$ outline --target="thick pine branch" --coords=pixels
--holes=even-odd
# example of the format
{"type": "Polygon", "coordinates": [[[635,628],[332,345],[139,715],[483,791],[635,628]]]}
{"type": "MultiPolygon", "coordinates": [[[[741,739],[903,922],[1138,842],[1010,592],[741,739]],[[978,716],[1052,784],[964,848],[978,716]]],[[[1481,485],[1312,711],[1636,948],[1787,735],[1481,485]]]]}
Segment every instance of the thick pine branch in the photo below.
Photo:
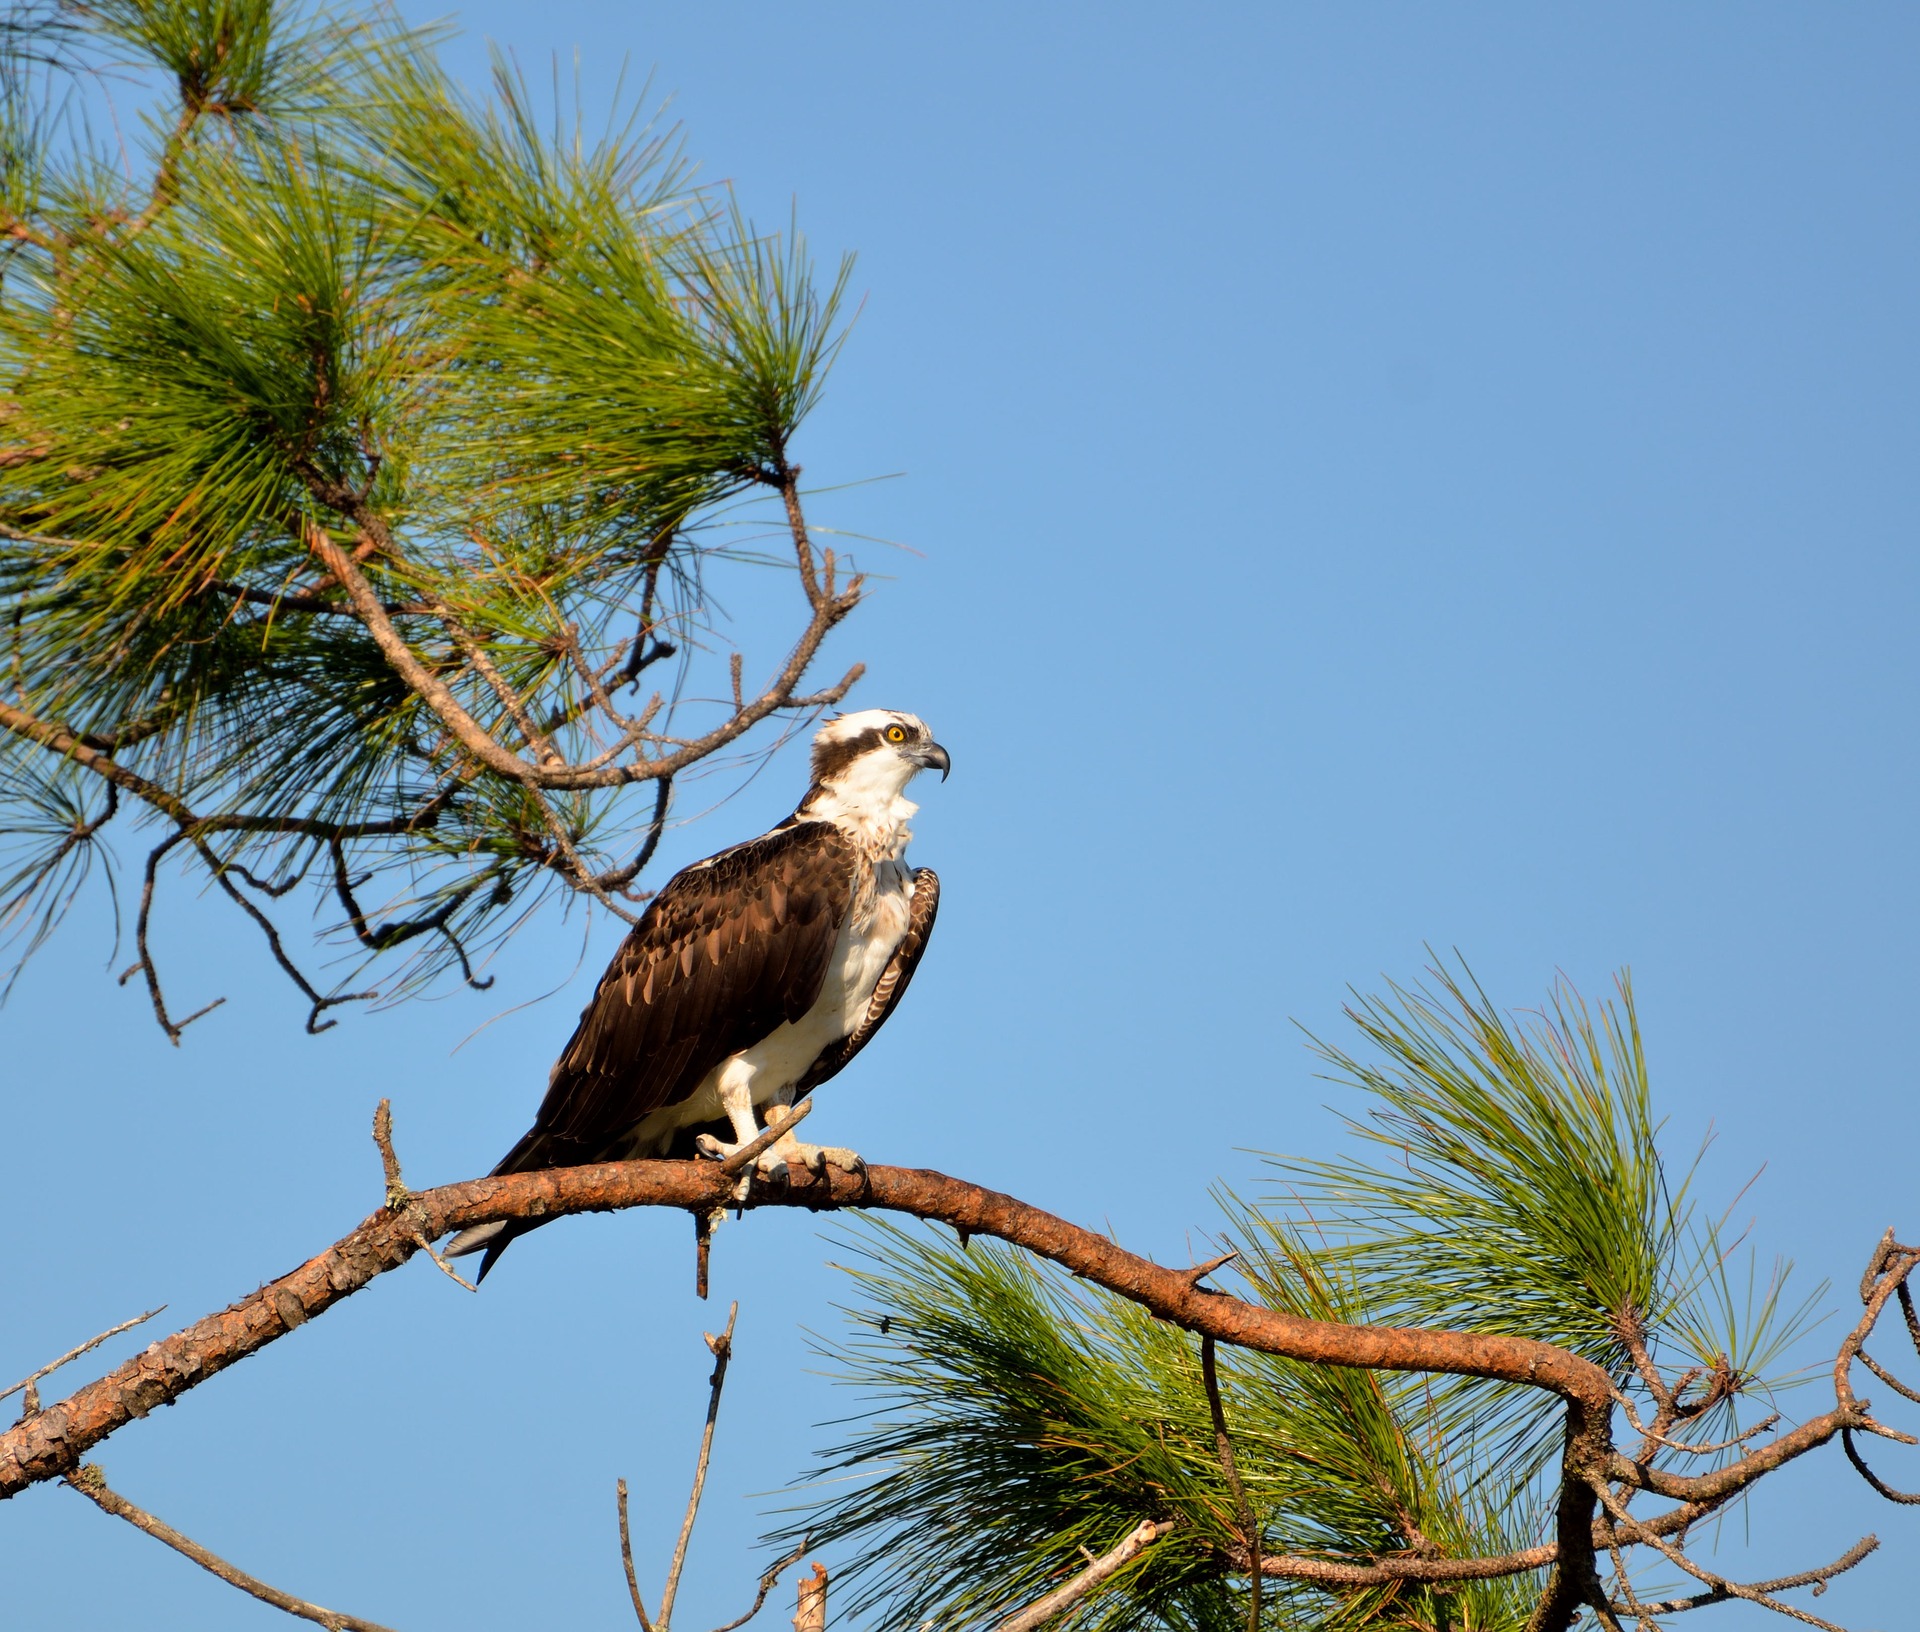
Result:
{"type": "MultiPolygon", "coordinates": [[[[1460,1581],[1552,1567],[1553,1576],[1530,1624],[1560,1630],[1599,1593],[1593,1562],[1596,1543],[1654,1544],[1754,1480],[1847,1430],[1879,1427],[1850,1393],[1791,1435],[1714,1473],[1681,1480],[1627,1460],[1607,1439],[1613,1385],[1603,1370],[1554,1345],[1521,1338],[1446,1331],[1349,1325],[1300,1317],[1201,1287],[1202,1273],[1159,1266],[1098,1235],[1007,1195],[927,1170],[873,1166],[861,1174],[802,1175],[781,1186],[754,1180],[748,1207],[872,1208],[938,1221],[966,1234],[1002,1239],[1135,1302],[1160,1319],[1215,1340],[1309,1364],[1479,1377],[1546,1390],[1566,1401],[1569,1429],[1563,1485],[1579,1483],[1585,1500],[1562,1500],[1555,1543],[1489,1559],[1393,1559],[1347,1564],[1331,1559],[1261,1558],[1260,1573],[1338,1587],[1389,1581],[1460,1581]],[[1621,1527],[1593,1520],[1594,1492],[1608,1481],[1680,1496],[1690,1507],[1621,1527]]],[[[703,1214],[732,1200],[735,1179],[709,1163],[644,1161],[479,1179],[414,1193],[389,1185],[393,1200],[342,1240],[239,1302],[185,1329],[0,1435],[0,1498],[74,1472],[90,1449],[114,1432],[314,1318],[446,1233],[480,1223],[649,1206],[671,1206],[703,1214]]],[[[1900,1247],[1882,1255],[1861,1322],[1842,1348],[1841,1369],[1920,1260],[1920,1254],[1900,1247]]]]}

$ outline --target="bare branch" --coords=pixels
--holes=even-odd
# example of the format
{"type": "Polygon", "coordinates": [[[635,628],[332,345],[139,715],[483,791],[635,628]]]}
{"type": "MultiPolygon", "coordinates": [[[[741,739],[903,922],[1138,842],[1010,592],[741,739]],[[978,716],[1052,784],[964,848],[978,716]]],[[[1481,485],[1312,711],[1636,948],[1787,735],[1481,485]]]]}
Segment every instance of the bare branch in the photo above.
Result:
{"type": "MultiPolygon", "coordinates": [[[[1856,1566],[1879,1547],[1878,1538],[1869,1534],[1833,1563],[1816,1569],[1753,1584],[1751,1590],[1765,1594],[1811,1585],[1817,1594],[1834,1577],[1856,1566]]],[[[1734,1594],[1715,1588],[1693,1596],[1634,1606],[1647,1615],[1667,1615],[1680,1613],[1727,1601],[1734,1594]]]]}
{"type": "Polygon", "coordinates": [[[392,1632],[382,1625],[310,1603],[252,1577],[110,1489],[98,1467],[89,1465],[78,1468],[65,1482],[107,1512],[130,1523],[170,1547],[234,1587],[293,1616],[317,1623],[333,1632],[392,1632]]]}
{"type": "Polygon", "coordinates": [[[620,1545],[624,1569],[632,1604],[643,1632],[655,1632],[654,1625],[648,1616],[638,1584],[632,1555],[628,1503],[628,1487],[625,1479],[617,1479],[616,1489],[620,1545]]]}
{"type": "MultiPolygon", "coordinates": [[[[1260,1565],[1263,1538],[1255,1523],[1250,1505],[1237,1470],[1218,1380],[1214,1337],[1202,1335],[1200,1351],[1202,1376],[1215,1436],[1217,1455],[1236,1509],[1236,1515],[1249,1559],[1249,1632],[1259,1632],[1261,1622],[1262,1576],[1260,1565]]],[[[1202,1266],[1203,1270],[1218,1266],[1202,1266]]]]}
{"type": "Polygon", "coordinates": [[[471,632],[443,598],[429,594],[422,598],[451,636],[471,666],[483,679],[512,720],[522,737],[548,766],[565,762],[544,734],[534,725],[523,698],[511,687],[488,656],[480,639],[471,632]]]}
{"type": "MultiPolygon", "coordinates": [[[[425,666],[393,624],[358,562],[315,523],[307,524],[307,547],[342,585],[356,613],[393,669],[424,701],[469,756],[488,769],[528,788],[569,789],[605,788],[673,774],[704,759],[780,709],[839,701],[865,669],[856,663],[837,685],[811,697],[799,696],[798,688],[827,634],[854,609],[860,598],[857,578],[843,593],[823,597],[813,569],[810,545],[800,550],[812,616],[779,672],[763,692],[710,731],[659,759],[622,765],[576,766],[537,766],[502,747],[466,710],[448,686],[425,666]]],[[[329,492],[318,495],[350,512],[366,509],[345,495],[329,492]]],[[[368,542],[378,543],[378,519],[368,516],[360,520],[368,542]]],[[[797,512],[797,493],[790,498],[790,510],[797,512]]]]}
{"type": "Polygon", "coordinates": [[[373,1138],[382,1160],[385,1189],[385,1204],[391,1210],[403,1206],[411,1195],[404,1183],[401,1166],[393,1143],[391,1100],[384,1097],[378,1104],[373,1121],[373,1138]]]}
{"type": "Polygon", "coordinates": [[[120,1323],[96,1335],[33,1372],[21,1381],[0,1391],[0,1399],[4,1399],[17,1392],[25,1391],[23,1417],[35,1414],[40,1409],[35,1385],[42,1379],[110,1339],[151,1319],[168,1306],[163,1304],[142,1314],[120,1323]]]}
{"type": "MultiPolygon", "coordinates": [[[[1507,1554],[1463,1559],[1442,1559],[1411,1556],[1380,1558],[1365,1564],[1297,1555],[1262,1555],[1259,1572],[1267,1578],[1296,1580],[1336,1588],[1362,1588],[1405,1582],[1441,1583],[1503,1578],[1544,1568],[1555,1563],[1559,1549],[1552,1543],[1507,1554]]],[[[1228,1554],[1236,1571],[1249,1568],[1245,1554],[1237,1551],[1228,1554]]]]}
{"type": "Polygon", "coordinates": [[[754,1603],[745,1614],[719,1628],[714,1632],[735,1632],[758,1614],[771,1590],[786,1569],[801,1559],[810,1546],[810,1538],[804,1538],[798,1546],[761,1575],[754,1603]]]}
{"type": "Polygon", "coordinates": [[[1095,1560],[1057,1589],[998,1624],[995,1632],[1033,1632],[1052,1618],[1080,1602],[1174,1528],[1172,1521],[1143,1521],[1111,1550],[1095,1560]]]}
{"type": "Polygon", "coordinates": [[[326,1008],[350,1003],[375,1000],[377,991],[323,995],[311,984],[286,952],[277,928],[266,914],[243,894],[228,876],[229,869],[203,839],[193,836],[192,842],[223,892],[251,918],[262,931],[275,961],[311,1004],[306,1026],[309,1034],[318,1034],[332,1028],[338,1021],[319,1019],[326,1008]]]}
{"type": "Polygon", "coordinates": [[[726,1328],[718,1337],[707,1335],[706,1342],[715,1359],[715,1366],[710,1378],[710,1395],[692,1489],[663,1590],[658,1624],[659,1632],[668,1632],[673,1607],[678,1591],[688,1546],[702,1497],[709,1466],[719,1407],[732,1351],[732,1337],[739,1307],[736,1300],[730,1307],[726,1328]]]}
{"type": "Polygon", "coordinates": [[[1858,1352],[1858,1358],[1877,1378],[1891,1387],[1903,1397],[1911,1401],[1920,1402],[1920,1392],[1903,1383],[1878,1364],[1863,1349],[1858,1352]]]}
{"type": "Polygon", "coordinates": [[[1601,1481],[1594,1481],[1590,1487],[1599,1501],[1613,1517],[1629,1541],[1645,1541],[1669,1561],[1707,1586],[1713,1594],[1755,1603],[1782,1615],[1830,1632],[1845,1632],[1834,1624],[1772,1597],[1764,1587],[1736,1583],[1698,1565],[1677,1548],[1647,1531],[1630,1516],[1601,1481]]]}
{"type": "Polygon", "coordinates": [[[1851,1429],[1843,1429],[1841,1434],[1843,1449],[1850,1462],[1875,1492],[1891,1502],[1902,1505],[1920,1505],[1920,1494],[1902,1492],[1887,1485],[1866,1464],[1855,1445],[1851,1429]]]}
{"type": "Polygon", "coordinates": [[[184,1029],[225,1002],[224,996],[216,998],[176,1023],[169,1015],[157,968],[151,953],[149,934],[159,864],[175,846],[189,839],[188,831],[183,830],[167,837],[150,852],[144,868],[142,893],[135,926],[136,962],[120,975],[119,983],[123,985],[136,973],[143,973],[156,1020],[176,1048],[184,1029]]]}
{"type": "Polygon", "coordinates": [[[354,610],[393,669],[428,706],[467,752],[489,769],[516,782],[530,785],[536,768],[504,748],[469,714],[449,688],[425,666],[392,622],[381,601],[357,563],[316,522],[307,523],[306,546],[343,587],[354,610]]]}

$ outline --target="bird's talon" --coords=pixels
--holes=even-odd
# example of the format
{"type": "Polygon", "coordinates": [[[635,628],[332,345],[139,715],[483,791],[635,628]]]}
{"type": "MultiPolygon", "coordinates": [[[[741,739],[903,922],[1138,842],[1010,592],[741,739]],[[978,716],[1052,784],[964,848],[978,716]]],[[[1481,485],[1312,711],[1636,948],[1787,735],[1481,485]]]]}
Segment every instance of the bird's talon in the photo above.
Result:
{"type": "Polygon", "coordinates": [[[723,1161],[731,1154],[733,1149],[712,1134],[700,1134],[695,1141],[695,1149],[697,1157],[710,1160],[723,1161]]]}

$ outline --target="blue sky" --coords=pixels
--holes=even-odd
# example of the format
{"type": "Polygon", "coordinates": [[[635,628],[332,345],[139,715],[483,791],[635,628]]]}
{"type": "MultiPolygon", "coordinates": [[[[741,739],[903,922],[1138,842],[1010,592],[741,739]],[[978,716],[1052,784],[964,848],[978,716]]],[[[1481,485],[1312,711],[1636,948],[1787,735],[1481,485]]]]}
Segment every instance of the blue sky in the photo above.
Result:
{"type": "MultiPolygon", "coordinates": [[[[577,45],[589,100],[649,71],[702,166],[768,222],[796,211],[819,252],[858,251],[859,323],[798,454],[821,485],[894,477],[819,497],[816,520],[911,545],[856,551],[885,581],[827,656],[870,666],[857,701],[919,711],[954,753],[953,779],[925,789],[916,854],[945,880],[941,928],[904,1011],[815,1111],[812,1136],[1001,1187],[1165,1257],[1212,1224],[1211,1181],[1261,1185],[1256,1150],[1327,1154],[1340,1134],[1298,1027],[1337,1038],[1346,990],[1419,977],[1429,946],[1459,949],[1503,1004],[1537,1004],[1559,970],[1595,995],[1631,965],[1672,1153],[1715,1135],[1704,1179],[1755,1231],[1843,1303],[1884,1228],[1915,1238],[1916,716],[1917,16],[1903,6],[1330,7],[469,6],[449,59],[477,77],[491,36],[535,70],[577,45]]],[[[765,1513],[850,1401],[817,1373],[804,1330],[834,1331],[846,1248],[813,1219],[771,1213],[721,1230],[714,1306],[694,1303],[685,1218],[582,1219],[521,1242],[477,1300],[417,1264],[101,1449],[116,1486],[288,1590],[407,1629],[622,1623],[612,1481],[631,1480],[646,1575],[658,1579],[689,1471],[708,1363],[698,1337],[742,1301],[738,1358],[680,1624],[715,1625],[746,1606],[765,1513]]],[[[107,974],[104,908],[89,902],[0,1013],[7,1083],[4,1380],[156,1301],[183,1321],[227,1302],[333,1240],[377,1200],[371,1107],[389,1094],[415,1184],[481,1172],[524,1127],[616,926],[542,922],[504,960],[496,990],[349,1020],[319,1040],[231,917],[179,893],[157,932],[182,1002],[230,997],[176,1052],[107,974]]],[[[0,1574],[21,1627],[264,1627],[276,1618],[60,1489],[37,1489],[0,1514],[0,1574]]],[[[1874,1529],[1889,1545],[1820,1604],[1849,1626],[1896,1626],[1911,1614],[1915,1520],[1870,1498],[1834,1454],[1776,1479],[1725,1544],[1761,1574],[1817,1563],[1874,1529]]],[[[765,826],[792,806],[803,767],[791,748],[728,805],[669,836],[668,868],[765,826]]],[[[785,586],[749,573],[726,592],[750,651],[783,630],[785,586]]]]}

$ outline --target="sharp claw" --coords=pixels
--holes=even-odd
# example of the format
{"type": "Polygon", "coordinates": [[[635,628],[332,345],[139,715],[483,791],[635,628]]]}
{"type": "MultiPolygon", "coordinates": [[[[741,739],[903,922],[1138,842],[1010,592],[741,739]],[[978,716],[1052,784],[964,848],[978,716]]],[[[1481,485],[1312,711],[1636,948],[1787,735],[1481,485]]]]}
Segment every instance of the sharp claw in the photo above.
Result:
{"type": "Polygon", "coordinates": [[[697,1157],[712,1160],[725,1160],[734,1147],[730,1147],[711,1134],[700,1134],[695,1141],[695,1149],[697,1157]]]}

